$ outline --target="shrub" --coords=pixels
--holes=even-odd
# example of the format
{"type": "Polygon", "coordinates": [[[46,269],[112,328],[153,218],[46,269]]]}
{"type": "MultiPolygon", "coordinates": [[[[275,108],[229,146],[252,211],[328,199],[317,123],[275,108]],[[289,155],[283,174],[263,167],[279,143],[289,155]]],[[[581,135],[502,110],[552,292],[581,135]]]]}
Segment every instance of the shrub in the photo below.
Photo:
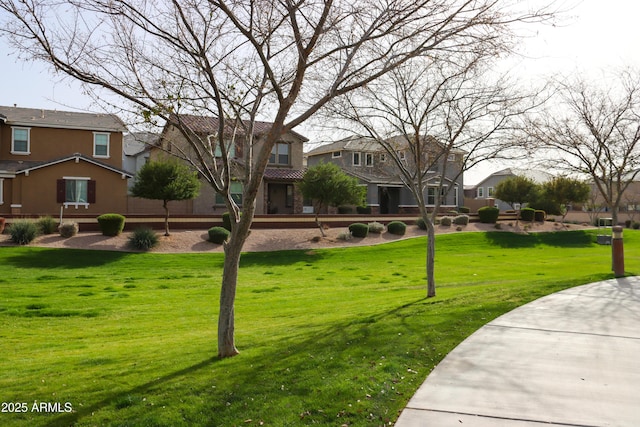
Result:
{"type": "Polygon", "coordinates": [[[99,225],[101,231],[103,235],[108,236],[116,236],[120,234],[124,228],[125,222],[125,217],[119,214],[103,214],[97,218],[99,225]]]}
{"type": "Polygon", "coordinates": [[[535,210],[534,213],[534,218],[536,222],[544,222],[546,218],[546,212],[543,210],[535,210]]]}
{"type": "Polygon", "coordinates": [[[425,221],[421,216],[420,218],[416,219],[415,223],[418,227],[419,229],[423,230],[427,230],[427,225],[425,221]]]}
{"type": "Polygon", "coordinates": [[[494,225],[495,229],[500,230],[502,229],[502,225],[501,223],[497,223],[494,225]]]}
{"type": "Polygon", "coordinates": [[[445,216],[440,219],[440,224],[443,226],[451,226],[452,222],[452,221],[451,217],[445,216]]]}
{"type": "Polygon", "coordinates": [[[356,212],[359,214],[370,214],[372,213],[372,209],[371,206],[357,206],[356,208],[356,212]]]}
{"type": "Polygon", "coordinates": [[[79,227],[77,223],[73,222],[64,222],[58,228],[60,236],[64,238],[69,238],[74,236],[78,233],[79,229],[79,227]]]}
{"type": "Polygon", "coordinates": [[[40,233],[47,235],[55,233],[58,227],[57,222],[50,216],[40,217],[37,223],[40,233]]]}
{"type": "Polygon", "coordinates": [[[133,248],[141,250],[149,250],[154,247],[158,244],[159,240],[157,233],[150,228],[146,227],[142,227],[135,229],[129,239],[129,243],[133,248]]]}
{"type": "Polygon", "coordinates": [[[339,234],[338,234],[337,238],[338,240],[347,241],[351,240],[353,236],[348,232],[343,232],[339,234]]]}
{"type": "Polygon", "coordinates": [[[482,223],[496,223],[498,219],[499,215],[499,208],[490,206],[486,206],[478,209],[479,221],[482,223]]]}
{"type": "Polygon", "coordinates": [[[467,214],[470,213],[470,208],[465,206],[459,207],[459,212],[463,214],[467,214]]]}
{"type": "Polygon", "coordinates": [[[522,208],[521,211],[520,215],[522,220],[525,221],[533,221],[535,218],[535,209],[531,208],[522,208]]]}
{"type": "Polygon", "coordinates": [[[638,230],[636,229],[640,229],[640,223],[636,222],[635,221],[632,225],[632,228],[638,230]]]}
{"type": "Polygon", "coordinates": [[[208,239],[211,243],[222,244],[227,241],[230,235],[230,231],[223,227],[216,227],[209,228],[208,233],[209,238],[208,239]]]}
{"type": "Polygon", "coordinates": [[[231,231],[231,220],[230,213],[228,212],[226,212],[222,214],[222,228],[224,228],[229,231],[231,231]]]}
{"type": "Polygon", "coordinates": [[[348,227],[351,234],[355,237],[365,238],[368,234],[369,228],[367,224],[359,223],[353,223],[348,227]]]}
{"type": "Polygon", "coordinates": [[[454,216],[458,215],[458,211],[456,210],[449,210],[448,213],[450,215],[454,215],[454,216]]]}
{"type": "Polygon", "coordinates": [[[453,218],[453,223],[457,225],[468,225],[469,221],[469,217],[470,216],[462,214],[464,215],[459,215],[453,218]]]}
{"type": "Polygon", "coordinates": [[[391,221],[387,226],[387,231],[392,234],[397,235],[404,235],[406,232],[406,225],[404,222],[398,221],[391,221]]]}
{"type": "Polygon", "coordinates": [[[368,224],[369,232],[377,234],[379,234],[383,232],[385,228],[384,225],[378,222],[372,222],[368,224]]]}
{"type": "Polygon", "coordinates": [[[631,228],[633,222],[631,221],[633,220],[627,219],[625,222],[625,228],[631,228]]]}
{"type": "Polygon", "coordinates": [[[34,222],[26,220],[18,220],[10,224],[8,231],[11,236],[11,240],[15,243],[22,245],[26,245],[33,241],[38,234],[38,227],[34,222]]]}
{"type": "Polygon", "coordinates": [[[338,214],[352,214],[353,212],[353,208],[350,206],[340,206],[336,209],[338,210],[338,214]]]}

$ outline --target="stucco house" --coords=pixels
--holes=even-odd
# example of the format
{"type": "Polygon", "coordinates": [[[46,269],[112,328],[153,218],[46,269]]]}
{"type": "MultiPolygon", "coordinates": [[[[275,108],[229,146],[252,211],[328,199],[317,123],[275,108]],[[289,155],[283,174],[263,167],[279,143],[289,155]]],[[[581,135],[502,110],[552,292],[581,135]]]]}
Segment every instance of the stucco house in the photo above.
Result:
{"type": "Polygon", "coordinates": [[[0,214],[31,215],[60,215],[61,208],[71,213],[94,214],[98,215],[106,212],[127,213],[127,180],[133,176],[122,168],[122,143],[125,126],[117,116],[112,115],[0,106],[0,214]]]}
{"type": "MultiPolygon", "coordinates": [[[[303,212],[303,199],[295,184],[301,180],[304,174],[303,155],[303,145],[309,139],[291,130],[282,136],[273,148],[263,179],[263,183],[256,197],[256,214],[298,214],[303,212]]],[[[226,209],[224,202],[208,183],[203,182],[199,196],[192,201],[192,214],[201,214],[223,213],[226,209]]],[[[186,141],[178,129],[168,122],[162,133],[158,147],[152,150],[152,159],[163,156],[179,148],[188,150],[186,141]]],[[[217,118],[212,116],[180,115],[178,120],[191,131],[205,139],[210,136],[217,135],[219,122],[217,118]]],[[[266,134],[273,123],[259,121],[254,123],[254,151],[258,152],[266,134]]],[[[235,146],[230,149],[234,164],[239,168],[243,167],[243,138],[241,134],[235,140],[235,146]]],[[[237,179],[231,186],[232,194],[238,204],[242,206],[242,173],[237,173],[237,179]]]]}
{"type": "MultiPolygon", "coordinates": [[[[315,148],[307,153],[307,163],[309,167],[322,163],[334,163],[347,173],[357,178],[367,189],[366,204],[372,208],[372,212],[381,214],[416,213],[419,209],[411,192],[402,182],[397,166],[382,146],[371,138],[353,136],[315,148]]],[[[461,172],[462,152],[457,150],[450,153],[444,161],[448,162],[442,190],[441,210],[455,209],[462,205],[463,195],[463,176],[461,172]]],[[[432,161],[432,167],[425,178],[427,185],[425,199],[427,207],[435,207],[437,190],[440,185],[442,162],[432,161]]],[[[430,143],[429,153],[432,159],[438,159],[443,149],[433,137],[426,137],[430,143]]],[[[403,137],[392,137],[394,143],[399,149],[398,156],[409,159],[408,148],[404,147],[403,137]]]]}

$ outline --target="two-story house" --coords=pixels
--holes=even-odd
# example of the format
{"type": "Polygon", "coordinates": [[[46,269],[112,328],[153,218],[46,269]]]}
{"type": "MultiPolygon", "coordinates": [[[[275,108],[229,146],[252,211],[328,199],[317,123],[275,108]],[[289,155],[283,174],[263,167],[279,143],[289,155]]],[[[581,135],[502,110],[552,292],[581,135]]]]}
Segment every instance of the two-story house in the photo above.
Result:
{"type": "Polygon", "coordinates": [[[470,207],[473,212],[479,208],[488,205],[488,199],[496,199],[492,202],[502,211],[512,210],[514,208],[506,203],[495,198],[495,189],[499,183],[509,178],[517,176],[523,176],[528,178],[538,184],[542,184],[552,179],[552,175],[543,171],[526,169],[512,168],[508,168],[491,174],[485,178],[476,185],[464,190],[465,192],[465,205],[470,207]]]}
{"type": "Polygon", "coordinates": [[[133,176],[122,169],[122,142],[125,126],[119,118],[113,115],[71,112],[0,106],[0,214],[33,215],[57,215],[63,208],[74,213],[99,214],[108,212],[127,213],[127,179],[133,176]]]}
{"type": "MultiPolygon", "coordinates": [[[[386,214],[403,213],[417,213],[418,205],[410,190],[405,185],[395,162],[381,145],[371,138],[353,136],[338,141],[320,146],[307,153],[307,163],[310,167],[322,162],[336,164],[345,172],[359,179],[362,185],[367,187],[366,201],[374,213],[386,214]]],[[[462,205],[463,190],[463,175],[461,169],[463,152],[454,149],[446,156],[442,156],[442,147],[433,137],[426,137],[428,147],[423,154],[430,167],[424,179],[427,185],[425,192],[425,202],[427,207],[435,207],[438,188],[441,189],[440,209],[455,209],[462,205]],[[447,166],[443,177],[442,168],[443,161],[447,166]],[[441,178],[444,182],[440,186],[441,178]]],[[[388,140],[398,148],[397,157],[404,162],[411,162],[410,150],[404,138],[398,136],[388,140]]]]}
{"type": "MultiPolygon", "coordinates": [[[[295,184],[301,180],[304,174],[303,157],[303,145],[309,139],[292,131],[283,135],[273,148],[263,179],[263,183],[256,197],[256,214],[297,214],[303,212],[303,199],[295,184]]],[[[203,183],[199,195],[192,203],[193,214],[210,214],[214,212],[224,212],[226,208],[222,199],[209,184],[203,183]]],[[[179,121],[191,131],[205,140],[218,134],[218,118],[210,116],[179,115],[179,121]]],[[[230,149],[230,156],[237,168],[236,179],[231,184],[232,196],[238,204],[242,205],[243,184],[242,179],[244,139],[241,130],[236,130],[235,144],[230,149]]],[[[152,151],[152,159],[179,149],[189,151],[186,141],[176,126],[169,123],[164,128],[158,147],[152,151]]],[[[272,123],[259,121],[254,123],[253,148],[255,153],[259,152],[264,140],[265,135],[271,127],[272,123]]],[[[221,156],[221,151],[218,147],[216,154],[221,156]]]]}

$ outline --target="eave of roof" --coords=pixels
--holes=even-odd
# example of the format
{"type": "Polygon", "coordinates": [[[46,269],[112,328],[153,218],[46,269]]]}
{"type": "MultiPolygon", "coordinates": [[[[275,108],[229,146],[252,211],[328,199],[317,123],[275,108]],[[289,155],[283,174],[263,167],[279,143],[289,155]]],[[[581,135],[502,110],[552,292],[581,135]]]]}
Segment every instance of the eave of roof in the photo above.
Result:
{"type": "Polygon", "coordinates": [[[81,154],[75,153],[73,155],[42,162],[29,162],[29,164],[24,164],[26,167],[16,169],[14,174],[27,174],[31,171],[51,166],[69,161],[84,161],[122,175],[129,178],[133,178],[134,175],[124,170],[107,164],[81,154]]]}
{"type": "Polygon", "coordinates": [[[15,107],[0,106],[0,116],[4,117],[3,122],[8,125],[28,127],[40,127],[64,129],[84,130],[118,132],[123,132],[127,129],[122,121],[116,116],[111,114],[87,113],[52,110],[15,107]]]}

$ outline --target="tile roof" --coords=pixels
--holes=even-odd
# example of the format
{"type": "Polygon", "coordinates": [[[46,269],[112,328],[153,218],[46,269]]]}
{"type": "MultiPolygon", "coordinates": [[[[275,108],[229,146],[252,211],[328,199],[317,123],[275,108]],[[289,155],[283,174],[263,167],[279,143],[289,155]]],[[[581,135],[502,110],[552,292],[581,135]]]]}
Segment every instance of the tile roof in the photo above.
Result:
{"type": "Polygon", "coordinates": [[[131,173],[124,170],[105,163],[84,155],[77,153],[74,154],[46,161],[0,161],[0,171],[3,171],[15,174],[25,173],[34,170],[73,160],[82,160],[95,165],[129,177],[134,177],[131,173]]]}
{"type": "Polygon", "coordinates": [[[80,129],[100,131],[124,132],[126,128],[124,124],[117,116],[110,114],[86,113],[16,107],[0,106],[0,116],[3,117],[2,121],[9,125],[43,127],[70,129],[80,129]]]}
{"type": "Polygon", "coordinates": [[[303,179],[304,174],[304,170],[291,169],[275,168],[266,168],[264,175],[264,179],[279,180],[294,181],[298,181],[303,179]]]}

